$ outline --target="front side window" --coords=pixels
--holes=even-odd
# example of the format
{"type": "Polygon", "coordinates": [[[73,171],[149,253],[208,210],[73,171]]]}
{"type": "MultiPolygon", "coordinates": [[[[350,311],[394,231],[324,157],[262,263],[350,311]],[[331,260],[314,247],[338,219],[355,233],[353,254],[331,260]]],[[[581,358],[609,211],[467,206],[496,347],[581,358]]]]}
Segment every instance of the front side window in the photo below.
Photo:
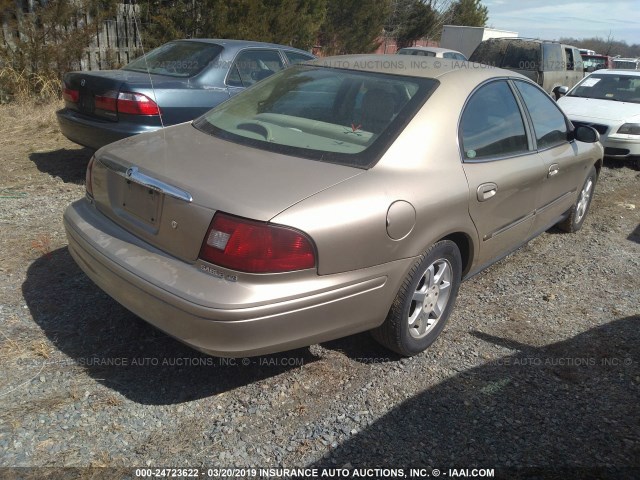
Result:
{"type": "Polygon", "coordinates": [[[466,106],[461,119],[460,133],[464,159],[468,160],[483,159],[489,157],[499,157],[516,155],[528,151],[528,143],[523,120],[518,106],[511,90],[506,81],[495,81],[481,87],[473,93],[466,106]]]}
{"type": "Polygon", "coordinates": [[[573,50],[570,48],[565,48],[566,60],[566,70],[574,70],[574,59],[573,50]]]}
{"type": "Polygon", "coordinates": [[[526,82],[516,81],[515,83],[519,91],[522,96],[533,123],[538,149],[543,149],[552,147],[568,141],[568,127],[564,116],[558,108],[554,101],[544,92],[535,86],[526,82]]]}
{"type": "Polygon", "coordinates": [[[388,147],[421,106],[439,82],[432,79],[346,70],[306,65],[298,65],[285,70],[228,100],[195,121],[194,126],[204,132],[227,140],[257,148],[301,157],[364,168],[369,168],[388,147]]]}
{"type": "Polygon", "coordinates": [[[227,78],[227,85],[238,87],[248,87],[278,71],[282,70],[284,66],[281,58],[279,54],[276,50],[245,50],[238,55],[232,65],[227,78]]]}

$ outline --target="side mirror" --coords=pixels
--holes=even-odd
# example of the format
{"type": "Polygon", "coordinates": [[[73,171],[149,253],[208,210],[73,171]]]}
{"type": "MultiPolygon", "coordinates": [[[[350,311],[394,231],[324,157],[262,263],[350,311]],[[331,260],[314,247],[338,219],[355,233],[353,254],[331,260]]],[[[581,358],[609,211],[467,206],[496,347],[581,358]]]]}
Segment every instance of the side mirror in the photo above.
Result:
{"type": "Polygon", "coordinates": [[[593,127],[581,125],[576,127],[573,132],[573,138],[578,141],[585,143],[594,143],[600,141],[600,135],[593,127]]]}
{"type": "Polygon", "coordinates": [[[566,94],[569,90],[570,89],[566,86],[557,86],[553,89],[553,93],[554,95],[556,100],[557,100],[566,94]]]}

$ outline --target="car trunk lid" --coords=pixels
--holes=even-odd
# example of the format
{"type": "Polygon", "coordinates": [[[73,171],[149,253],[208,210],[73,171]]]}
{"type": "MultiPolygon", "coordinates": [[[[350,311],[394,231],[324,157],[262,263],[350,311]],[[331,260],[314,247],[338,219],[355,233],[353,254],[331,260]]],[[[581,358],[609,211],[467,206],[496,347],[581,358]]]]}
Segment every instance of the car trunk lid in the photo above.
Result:
{"type": "MultiPolygon", "coordinates": [[[[151,88],[150,75],[146,73],[121,70],[107,70],[91,72],[72,72],[65,74],[63,81],[63,93],[66,108],[77,111],[85,115],[115,122],[119,120],[119,116],[116,106],[118,94],[122,92],[140,92],[148,97],[153,101],[155,96],[151,88]]],[[[165,88],[169,85],[181,84],[185,81],[159,75],[153,75],[153,83],[155,89],[165,88]]]]}
{"type": "Polygon", "coordinates": [[[190,124],[182,124],[167,129],[126,139],[103,148],[95,154],[98,160],[93,170],[93,194],[97,207],[112,220],[156,247],[182,259],[192,261],[196,259],[208,227],[215,211],[219,210],[238,216],[260,221],[268,221],[282,211],[306,198],[363,172],[361,169],[283,155],[240,145],[208,135],[197,130],[190,124]]]}

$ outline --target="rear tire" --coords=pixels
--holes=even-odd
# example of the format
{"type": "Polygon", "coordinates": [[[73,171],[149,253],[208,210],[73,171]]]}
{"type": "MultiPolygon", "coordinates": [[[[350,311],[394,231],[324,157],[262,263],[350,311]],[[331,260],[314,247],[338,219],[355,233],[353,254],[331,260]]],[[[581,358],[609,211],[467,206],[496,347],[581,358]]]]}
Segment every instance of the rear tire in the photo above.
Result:
{"type": "Polygon", "coordinates": [[[572,233],[579,231],[581,229],[588,212],[593,196],[597,179],[597,173],[595,167],[592,166],[579,194],[576,203],[572,208],[568,217],[557,225],[558,227],[565,232],[572,233]]]}
{"type": "Polygon", "coordinates": [[[413,356],[423,351],[433,343],[442,331],[454,306],[461,280],[462,261],[459,249],[453,241],[443,240],[435,244],[420,256],[407,275],[393,303],[385,321],[381,326],[371,332],[374,339],[387,348],[405,356],[413,356]]]}

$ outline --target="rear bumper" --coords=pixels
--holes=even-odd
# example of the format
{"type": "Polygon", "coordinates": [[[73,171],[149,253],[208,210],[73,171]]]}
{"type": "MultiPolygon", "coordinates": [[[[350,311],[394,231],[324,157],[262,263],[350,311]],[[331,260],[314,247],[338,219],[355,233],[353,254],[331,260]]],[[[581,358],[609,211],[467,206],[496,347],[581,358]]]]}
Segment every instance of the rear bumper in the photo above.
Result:
{"type": "Polygon", "coordinates": [[[138,134],[157,130],[160,127],[123,122],[112,122],[95,118],[91,118],[70,109],[65,108],[56,112],[57,119],[62,133],[66,137],[73,142],[90,148],[96,150],[107,144],[138,134]]]}
{"type": "Polygon", "coordinates": [[[296,272],[265,281],[265,276],[255,275],[238,276],[238,282],[229,282],[201,271],[196,264],[182,262],[142,242],[103,216],[85,199],[68,206],[64,219],[71,254],[81,268],[99,287],[132,312],[175,338],[207,354],[229,357],[259,355],[292,349],[345,336],[374,328],[383,322],[401,282],[414,260],[410,258],[353,272],[321,276],[314,271],[296,272]]]}

